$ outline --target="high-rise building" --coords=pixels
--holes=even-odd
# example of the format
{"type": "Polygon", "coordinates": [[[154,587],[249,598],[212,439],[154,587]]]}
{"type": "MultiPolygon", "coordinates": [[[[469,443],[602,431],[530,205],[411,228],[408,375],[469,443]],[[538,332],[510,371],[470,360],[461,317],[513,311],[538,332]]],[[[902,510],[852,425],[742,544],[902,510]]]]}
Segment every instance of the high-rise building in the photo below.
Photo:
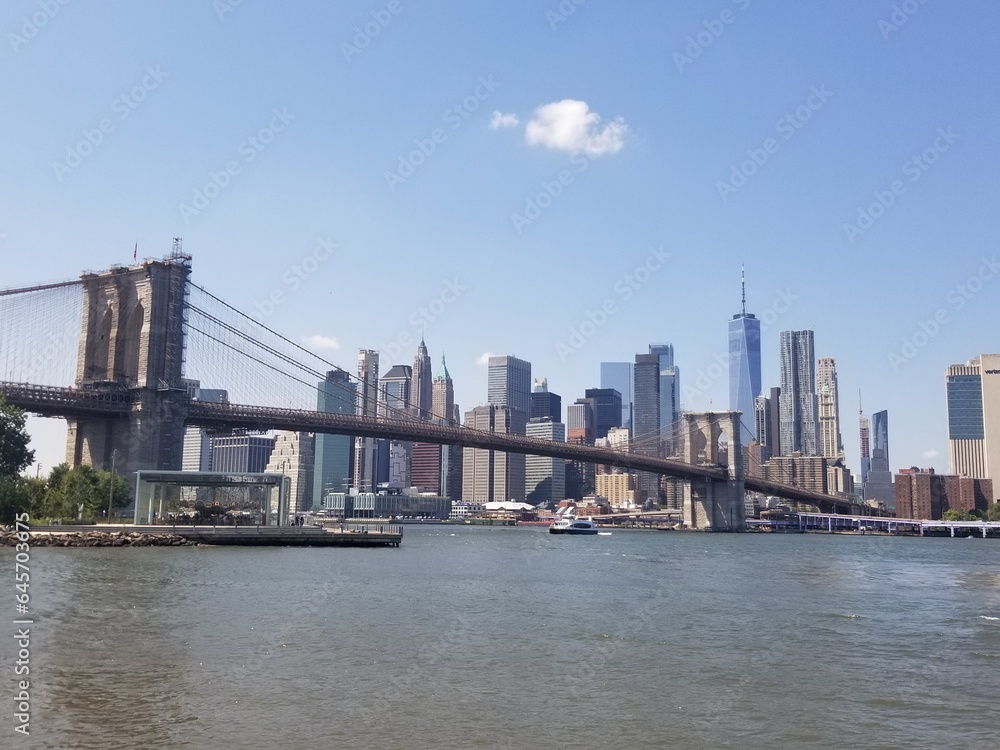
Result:
{"type": "MultiPolygon", "coordinates": [[[[313,507],[321,507],[324,496],[330,492],[347,493],[352,482],[353,437],[346,435],[316,434],[315,439],[315,463],[313,483],[313,507]]],[[[317,412],[352,414],[356,411],[356,388],[347,372],[340,370],[330,370],[318,385],[317,412]]]]}
{"type": "MultiPolygon", "coordinates": [[[[185,427],[182,455],[182,470],[207,472],[212,470],[212,445],[211,434],[204,428],[193,426],[185,427]]],[[[215,403],[228,403],[228,394],[226,390],[220,389],[202,389],[198,380],[185,379],[181,381],[186,385],[191,400],[204,401],[215,403]]]]}
{"type": "MultiPolygon", "coordinates": [[[[448,485],[448,472],[455,462],[457,456],[461,456],[461,448],[420,442],[412,444],[411,483],[424,491],[448,496],[457,502],[460,498],[460,488],[448,485]]],[[[432,383],[432,402],[431,411],[434,421],[441,424],[455,423],[454,385],[446,364],[445,357],[442,353],[441,363],[432,383]]]]}
{"type": "Polygon", "coordinates": [[[379,407],[379,416],[398,417],[406,413],[411,404],[411,393],[412,371],[410,367],[405,365],[394,365],[380,378],[378,395],[379,407]]]}
{"type": "Polygon", "coordinates": [[[432,385],[432,396],[431,411],[435,419],[443,419],[446,423],[451,422],[454,404],[454,387],[452,379],[446,365],[444,353],[442,354],[441,363],[432,385]]]}
{"type": "MultiPolygon", "coordinates": [[[[378,412],[379,354],[374,350],[360,350],[358,357],[357,391],[356,412],[359,416],[374,417],[378,412]]],[[[378,473],[377,458],[377,440],[369,437],[359,437],[355,440],[353,485],[359,493],[372,493],[376,490],[378,473]]]]}
{"type": "Polygon", "coordinates": [[[421,420],[431,418],[432,402],[432,384],[431,363],[425,343],[422,337],[415,356],[412,371],[412,393],[411,404],[421,420]]]}
{"type": "Polygon", "coordinates": [[[949,438],[949,453],[952,472],[958,475],[993,479],[995,484],[1000,478],[1000,354],[984,354],[964,365],[953,365],[947,368],[946,377],[949,438]]]}
{"type": "Polygon", "coordinates": [[[674,361],[674,350],[672,344],[649,344],[649,354],[658,357],[659,377],[659,426],[662,443],[663,456],[673,455],[675,444],[674,437],[681,410],[680,397],[680,372],[674,361]]]}
{"type": "Polygon", "coordinates": [[[530,406],[529,419],[548,418],[555,422],[561,422],[561,397],[557,394],[548,391],[548,384],[545,378],[540,379],[536,378],[534,382],[534,387],[530,397],[530,406]]]}
{"type": "Polygon", "coordinates": [[[264,473],[276,440],[272,437],[242,435],[236,436],[212,437],[212,468],[213,472],[238,473],[264,473]]]}
{"type": "Polygon", "coordinates": [[[818,400],[815,390],[816,384],[816,371],[813,330],[782,331],[780,335],[781,357],[780,430],[781,451],[785,456],[797,451],[804,456],[818,456],[819,444],[818,400]]]}
{"type": "MultiPolygon", "coordinates": [[[[525,494],[526,502],[537,506],[565,500],[565,460],[561,458],[529,455],[525,459],[525,494]]],[[[547,440],[555,442],[566,442],[566,426],[547,418],[536,418],[528,421],[526,428],[527,437],[547,440]]]]}
{"type": "MultiPolygon", "coordinates": [[[[471,448],[463,448],[463,485],[462,496],[464,501],[479,503],[514,500],[524,502],[525,478],[525,456],[521,454],[512,454],[499,451],[471,448]]],[[[526,411],[493,404],[483,405],[465,413],[465,425],[473,429],[507,434],[526,435],[526,411]]]]}
{"type": "Polygon", "coordinates": [[[839,397],[836,367],[834,358],[823,357],[818,359],[816,392],[818,399],[818,415],[820,427],[820,455],[832,459],[836,459],[843,455],[843,447],[839,423],[839,397]]]}
{"type": "Polygon", "coordinates": [[[311,510],[313,506],[314,462],[314,437],[313,433],[280,431],[275,435],[275,443],[265,470],[270,473],[279,473],[288,477],[288,507],[291,512],[299,513],[311,510]]]}
{"type": "Polygon", "coordinates": [[[895,500],[892,475],[889,462],[888,439],[888,418],[886,410],[873,413],[871,421],[871,450],[870,467],[863,490],[863,496],[866,501],[880,501],[887,506],[892,506],[895,500]]]}
{"type": "Polygon", "coordinates": [[[755,419],[755,400],[761,393],[760,320],[746,311],[745,278],[743,276],[741,312],[733,316],[728,325],[730,362],[729,371],[730,388],[729,393],[729,409],[741,411],[741,421],[743,428],[741,442],[742,446],[748,446],[751,439],[757,438],[755,419]]]}
{"type": "Polygon", "coordinates": [[[571,442],[583,444],[592,444],[594,437],[594,407],[593,400],[585,399],[580,399],[567,407],[567,439],[571,442]]]}
{"type": "Polygon", "coordinates": [[[613,388],[619,391],[622,397],[622,415],[621,426],[632,429],[633,411],[633,391],[634,383],[633,362],[601,362],[600,367],[600,388],[613,388]]]}
{"type": "Polygon", "coordinates": [[[868,480],[868,476],[871,466],[870,441],[870,423],[868,418],[864,416],[863,407],[861,403],[859,391],[859,434],[860,456],[860,467],[859,484],[863,496],[865,486],[868,480]]]}
{"type": "Polygon", "coordinates": [[[766,395],[761,395],[756,398],[754,411],[756,440],[760,448],[759,461],[765,461],[772,455],[769,448],[774,432],[771,417],[770,399],[766,395]]]}
{"type": "Polygon", "coordinates": [[[900,470],[896,475],[894,484],[895,506],[895,517],[902,518],[940,520],[944,512],[950,509],[965,510],[986,510],[994,497],[992,480],[954,475],[938,475],[931,469],[913,468],[900,470]]]}
{"type": "MultiPolygon", "coordinates": [[[[665,451],[663,441],[660,431],[660,364],[658,354],[636,354],[634,366],[634,395],[632,441],[632,452],[649,456],[663,456],[665,451]]],[[[649,472],[639,472],[640,489],[649,500],[657,501],[659,497],[659,476],[649,472]]]]}
{"type": "Polygon", "coordinates": [[[594,438],[604,438],[612,428],[621,427],[622,399],[620,392],[613,388],[593,388],[585,390],[585,398],[593,402],[594,412],[594,438]]]}
{"type": "Polygon", "coordinates": [[[526,420],[531,408],[530,403],[531,381],[531,363],[512,356],[491,356],[488,360],[488,403],[499,406],[504,406],[522,411],[526,420]]]}

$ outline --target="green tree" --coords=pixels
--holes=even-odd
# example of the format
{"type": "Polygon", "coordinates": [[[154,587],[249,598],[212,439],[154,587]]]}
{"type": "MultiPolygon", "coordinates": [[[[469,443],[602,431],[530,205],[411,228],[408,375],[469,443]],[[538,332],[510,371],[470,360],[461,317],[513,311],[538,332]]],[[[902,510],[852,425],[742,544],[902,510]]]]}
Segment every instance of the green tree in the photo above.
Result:
{"type": "Polygon", "coordinates": [[[987,513],[987,521],[1000,521],[1000,502],[995,502],[988,508],[987,513]]]}
{"type": "Polygon", "coordinates": [[[34,461],[34,451],[29,449],[30,438],[25,429],[25,413],[19,408],[9,405],[0,394],[0,476],[16,477],[34,461]]]}
{"type": "Polygon", "coordinates": [[[946,521],[967,521],[972,520],[968,511],[957,509],[947,509],[942,515],[942,519],[946,521]]]}
{"type": "Polygon", "coordinates": [[[74,519],[80,516],[99,518],[107,513],[109,501],[113,508],[121,508],[128,504],[130,497],[128,484],[125,478],[116,474],[113,478],[110,472],[97,470],[87,464],[70,468],[64,463],[53,468],[46,482],[47,492],[44,501],[45,515],[55,518],[74,519]]]}

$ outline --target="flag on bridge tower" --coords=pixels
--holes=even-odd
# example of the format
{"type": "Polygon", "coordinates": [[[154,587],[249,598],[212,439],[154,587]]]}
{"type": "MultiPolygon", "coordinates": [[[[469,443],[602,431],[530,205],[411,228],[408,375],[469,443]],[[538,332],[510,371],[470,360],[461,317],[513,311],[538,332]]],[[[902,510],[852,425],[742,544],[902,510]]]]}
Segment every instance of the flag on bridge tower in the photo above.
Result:
{"type": "Polygon", "coordinates": [[[137,243],[136,241],[134,248],[133,256],[133,260],[134,262],[137,258],[137,243]]]}

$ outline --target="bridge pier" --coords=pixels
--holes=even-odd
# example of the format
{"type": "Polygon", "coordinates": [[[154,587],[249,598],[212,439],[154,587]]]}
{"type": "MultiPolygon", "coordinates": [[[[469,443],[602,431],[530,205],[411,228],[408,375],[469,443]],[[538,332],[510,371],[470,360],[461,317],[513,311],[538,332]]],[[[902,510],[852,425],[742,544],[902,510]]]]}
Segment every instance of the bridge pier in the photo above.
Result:
{"type": "Polygon", "coordinates": [[[186,393],[181,384],[184,342],[184,303],[190,271],[190,257],[174,254],[163,260],[153,260],[131,267],[116,267],[104,272],[83,274],[84,298],[75,387],[84,391],[127,393],[132,403],[128,416],[68,419],[66,462],[72,465],[88,464],[107,471],[114,465],[115,473],[130,478],[139,469],[181,469],[186,393]]]}
{"type": "Polygon", "coordinates": [[[744,531],[746,526],[740,421],[740,412],[718,412],[690,413],[686,412],[681,415],[681,442],[683,459],[689,464],[727,467],[727,478],[723,480],[703,479],[691,479],[685,486],[683,504],[683,522],[688,528],[710,531],[744,531]],[[728,438],[728,452],[723,454],[721,440],[724,435],[728,438]]]}

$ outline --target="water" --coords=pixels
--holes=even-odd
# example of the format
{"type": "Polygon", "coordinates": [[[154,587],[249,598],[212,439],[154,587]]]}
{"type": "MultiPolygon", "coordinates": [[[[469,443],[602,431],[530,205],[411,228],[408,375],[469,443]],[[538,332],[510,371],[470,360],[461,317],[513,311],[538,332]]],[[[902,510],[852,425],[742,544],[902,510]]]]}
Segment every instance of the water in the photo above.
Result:
{"type": "MultiPolygon", "coordinates": [[[[518,748],[995,748],[995,702],[1000,680],[1000,542],[988,540],[776,535],[721,535],[628,531],[593,537],[550,536],[544,528],[408,526],[400,549],[240,549],[236,548],[36,549],[32,550],[32,735],[28,747],[61,748],[518,748]]],[[[12,694],[11,637],[2,638],[3,691],[12,694]]],[[[3,568],[13,572],[13,551],[5,548],[3,568]]]]}

